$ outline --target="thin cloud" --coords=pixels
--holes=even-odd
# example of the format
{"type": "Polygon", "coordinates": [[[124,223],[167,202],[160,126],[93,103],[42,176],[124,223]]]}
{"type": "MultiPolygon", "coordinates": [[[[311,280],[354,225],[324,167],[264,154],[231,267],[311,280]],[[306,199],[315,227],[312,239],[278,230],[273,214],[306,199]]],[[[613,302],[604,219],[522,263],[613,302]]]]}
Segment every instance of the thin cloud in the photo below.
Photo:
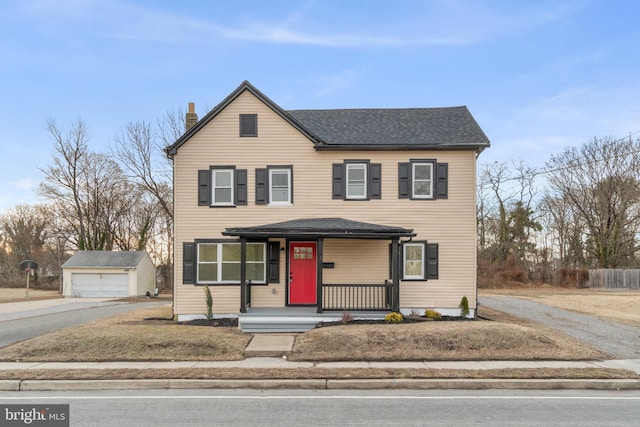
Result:
{"type": "Polygon", "coordinates": [[[278,22],[254,19],[229,25],[177,13],[151,9],[137,5],[119,1],[105,0],[89,2],[78,0],[43,0],[28,7],[29,12],[45,22],[49,28],[64,32],[72,28],[81,27],[97,35],[110,38],[163,43],[177,43],[210,42],[217,39],[223,39],[263,43],[346,48],[378,48],[424,46],[467,46],[482,43],[506,33],[532,28],[562,17],[572,12],[575,8],[553,6],[532,7],[516,15],[479,5],[475,2],[427,2],[427,8],[411,8],[412,14],[400,15],[394,21],[384,15],[381,22],[364,19],[359,29],[351,22],[343,22],[344,26],[355,29],[347,32],[324,28],[328,26],[314,19],[313,9],[306,5],[304,11],[294,10],[278,22]]]}

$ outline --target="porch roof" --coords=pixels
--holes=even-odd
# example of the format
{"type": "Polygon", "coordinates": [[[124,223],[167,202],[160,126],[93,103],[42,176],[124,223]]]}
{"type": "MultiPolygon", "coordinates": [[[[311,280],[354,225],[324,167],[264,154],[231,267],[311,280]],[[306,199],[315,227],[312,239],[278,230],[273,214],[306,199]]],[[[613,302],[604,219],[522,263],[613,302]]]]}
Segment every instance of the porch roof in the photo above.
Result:
{"type": "Polygon", "coordinates": [[[308,219],[298,219],[270,224],[256,226],[228,228],[222,234],[226,236],[249,237],[314,237],[360,239],[387,239],[403,237],[412,237],[416,236],[412,229],[355,221],[342,218],[310,218],[308,219]]]}

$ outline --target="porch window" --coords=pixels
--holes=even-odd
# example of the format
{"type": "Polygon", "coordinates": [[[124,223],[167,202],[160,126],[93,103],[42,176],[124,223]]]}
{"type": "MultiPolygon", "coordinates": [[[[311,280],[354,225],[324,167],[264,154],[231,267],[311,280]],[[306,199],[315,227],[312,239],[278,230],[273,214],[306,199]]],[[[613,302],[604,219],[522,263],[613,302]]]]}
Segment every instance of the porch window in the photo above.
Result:
{"type": "MultiPolygon", "coordinates": [[[[238,283],[240,279],[241,249],[240,243],[197,243],[197,283],[202,284],[233,283],[238,283]]],[[[266,243],[246,243],[246,279],[256,283],[266,283],[266,243]]]]}
{"type": "MultiPolygon", "coordinates": [[[[412,281],[437,280],[439,277],[439,243],[429,243],[425,241],[413,241],[403,243],[401,249],[401,263],[400,268],[402,280],[412,281]]],[[[389,278],[392,273],[391,245],[389,246],[389,278]]]]}
{"type": "Polygon", "coordinates": [[[367,179],[367,163],[346,163],[346,199],[367,199],[367,189],[366,185],[367,179]]]}
{"type": "Polygon", "coordinates": [[[403,249],[403,279],[424,279],[425,275],[424,266],[424,251],[425,247],[423,243],[405,243],[403,249]]]}

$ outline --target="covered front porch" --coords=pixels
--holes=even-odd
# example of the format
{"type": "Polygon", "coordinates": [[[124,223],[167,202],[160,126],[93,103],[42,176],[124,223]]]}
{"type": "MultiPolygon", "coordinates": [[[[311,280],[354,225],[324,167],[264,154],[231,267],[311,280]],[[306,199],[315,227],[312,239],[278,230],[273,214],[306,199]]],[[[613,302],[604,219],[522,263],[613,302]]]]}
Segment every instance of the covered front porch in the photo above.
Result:
{"type": "Polygon", "coordinates": [[[344,311],[356,317],[378,315],[399,310],[400,288],[400,240],[415,237],[413,231],[405,228],[360,222],[339,218],[301,219],[251,227],[227,228],[223,235],[239,237],[241,245],[240,286],[240,318],[264,317],[266,323],[269,317],[295,317],[299,323],[317,323],[323,319],[341,320],[344,311]],[[285,239],[285,248],[280,248],[280,252],[286,255],[286,270],[284,275],[286,282],[286,299],[284,307],[252,307],[252,285],[246,278],[246,241],[266,240],[285,239]],[[343,259],[339,260],[341,271],[349,271],[347,275],[336,274],[334,267],[336,255],[327,260],[325,256],[325,249],[338,240],[346,239],[360,240],[361,257],[370,256],[368,241],[388,241],[389,245],[377,245],[377,263],[391,266],[365,284],[361,278],[366,275],[364,270],[366,263],[343,259]],[[384,246],[384,254],[379,253],[384,246]]]}

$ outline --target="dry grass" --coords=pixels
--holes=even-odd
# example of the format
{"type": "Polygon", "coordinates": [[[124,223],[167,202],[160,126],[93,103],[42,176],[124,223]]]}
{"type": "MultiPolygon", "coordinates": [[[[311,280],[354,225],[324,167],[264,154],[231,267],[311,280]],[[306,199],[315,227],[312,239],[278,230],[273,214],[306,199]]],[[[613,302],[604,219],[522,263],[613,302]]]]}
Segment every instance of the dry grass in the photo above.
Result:
{"type": "Polygon", "coordinates": [[[216,379],[224,380],[239,379],[365,379],[398,378],[443,379],[482,379],[486,378],[509,379],[639,379],[640,375],[630,371],[618,369],[592,368],[579,369],[573,368],[548,368],[473,370],[429,369],[398,369],[358,368],[354,369],[298,368],[270,369],[248,368],[212,368],[208,369],[120,369],[98,370],[34,370],[0,371],[0,379],[43,380],[61,380],[68,379],[83,380],[128,379],[216,379]]]}
{"type": "Polygon", "coordinates": [[[172,321],[145,321],[143,317],[171,317],[170,307],[135,311],[50,333],[8,346],[0,349],[0,361],[128,361],[169,360],[238,360],[244,358],[244,350],[251,337],[234,328],[219,328],[179,325],[172,321]]]}
{"type": "Polygon", "coordinates": [[[551,306],[594,316],[604,319],[615,321],[633,326],[640,327],[640,290],[605,290],[561,288],[542,285],[538,286],[514,287],[506,289],[479,289],[480,296],[511,296],[531,300],[551,306]]]}
{"type": "Polygon", "coordinates": [[[9,302],[13,302],[33,300],[42,299],[61,298],[60,292],[56,290],[49,290],[29,289],[29,299],[26,298],[26,287],[24,288],[0,288],[0,303],[9,302]]]}
{"type": "Polygon", "coordinates": [[[299,336],[296,340],[290,360],[339,361],[375,360],[380,361],[406,360],[584,360],[604,358],[606,355],[571,338],[539,325],[483,308],[482,314],[491,317],[494,321],[438,322],[426,322],[406,324],[362,325],[346,325],[315,329],[299,336]]]}

